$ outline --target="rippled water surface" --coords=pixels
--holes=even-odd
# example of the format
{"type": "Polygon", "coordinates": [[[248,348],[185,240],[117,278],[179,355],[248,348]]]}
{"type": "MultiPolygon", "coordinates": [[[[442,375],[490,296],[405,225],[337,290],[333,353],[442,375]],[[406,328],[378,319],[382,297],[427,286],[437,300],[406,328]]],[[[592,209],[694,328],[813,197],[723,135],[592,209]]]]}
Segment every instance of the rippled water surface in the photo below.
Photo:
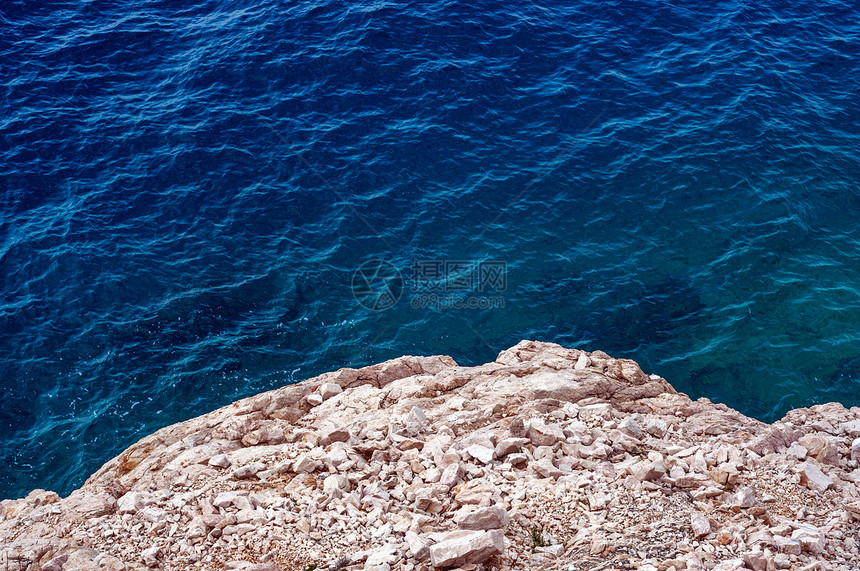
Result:
{"type": "Polygon", "coordinates": [[[36,486],[68,493],[105,461],[145,434],[248,395],[343,366],[359,366],[405,354],[450,354],[462,364],[481,364],[524,337],[634,358],[694,397],[705,396],[771,421],[790,408],[832,400],[860,404],[860,299],[858,153],[860,146],[860,14],[847,3],[722,2],[703,5],[595,0],[550,3],[352,2],[81,1],[31,2],[9,0],[0,6],[0,135],[0,391],[0,498],[20,496],[36,486]]]}

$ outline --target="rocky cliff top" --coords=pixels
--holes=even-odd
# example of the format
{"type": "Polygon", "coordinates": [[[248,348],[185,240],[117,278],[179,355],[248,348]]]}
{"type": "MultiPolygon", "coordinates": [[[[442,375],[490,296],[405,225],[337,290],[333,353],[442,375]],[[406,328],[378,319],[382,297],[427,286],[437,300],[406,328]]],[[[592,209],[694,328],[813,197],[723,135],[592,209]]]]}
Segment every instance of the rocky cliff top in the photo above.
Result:
{"type": "Polygon", "coordinates": [[[0,501],[0,570],[245,569],[249,571],[491,569],[634,569],[667,571],[685,569],[860,569],[858,538],[860,527],[860,409],[830,404],[792,411],[772,426],[705,399],[693,401],[658,376],[646,374],[632,361],[525,340],[481,367],[460,367],[449,357],[404,357],[361,369],[343,369],[240,401],[192,420],[169,426],[137,442],[90,477],[83,487],[63,499],[50,491],[36,490],[23,499],[0,501]]]}

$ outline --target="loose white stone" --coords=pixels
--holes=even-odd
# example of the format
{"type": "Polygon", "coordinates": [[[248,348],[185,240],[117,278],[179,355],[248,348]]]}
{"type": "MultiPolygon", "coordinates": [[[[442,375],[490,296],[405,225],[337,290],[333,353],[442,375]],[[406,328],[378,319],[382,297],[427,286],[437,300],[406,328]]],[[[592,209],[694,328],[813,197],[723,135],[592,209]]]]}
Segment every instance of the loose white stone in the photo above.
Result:
{"type": "Polygon", "coordinates": [[[658,480],[667,474],[664,465],[659,461],[648,462],[646,461],[632,468],[634,476],[643,481],[649,481],[658,480]]]}
{"type": "Polygon", "coordinates": [[[381,548],[371,553],[367,558],[364,568],[380,566],[387,564],[391,564],[395,562],[397,558],[397,552],[396,548],[392,546],[381,548]]]}
{"type": "Polygon", "coordinates": [[[405,535],[406,544],[412,556],[419,561],[423,561],[429,558],[429,548],[432,542],[427,538],[422,537],[412,531],[407,531],[405,535]]]}
{"type": "Polygon", "coordinates": [[[555,466],[549,458],[545,458],[532,463],[531,467],[536,473],[545,478],[550,478],[557,479],[563,476],[565,473],[555,466]]]}
{"type": "Polygon", "coordinates": [[[527,428],[526,434],[531,441],[536,446],[551,446],[557,442],[566,439],[562,430],[557,424],[547,424],[541,419],[537,418],[530,421],[527,428]]]}
{"type": "Polygon", "coordinates": [[[454,463],[447,466],[443,471],[439,479],[439,483],[450,487],[456,486],[460,480],[460,463],[454,463]]]}
{"type": "Polygon", "coordinates": [[[662,438],[668,433],[668,426],[667,422],[661,419],[647,418],[643,425],[643,429],[650,434],[658,438],[662,438]]]}
{"type": "Polygon", "coordinates": [[[783,553],[791,555],[800,555],[802,551],[802,547],[800,541],[794,538],[784,537],[776,534],[773,539],[774,545],[780,553],[783,553]]]}
{"type": "Polygon", "coordinates": [[[343,392],[343,390],[338,384],[332,383],[323,383],[319,388],[319,393],[321,397],[324,401],[343,392]]]}
{"type": "Polygon", "coordinates": [[[341,445],[332,445],[331,450],[326,455],[326,461],[336,468],[338,468],[345,464],[349,461],[348,453],[341,443],[341,445]]]}
{"type": "Polygon", "coordinates": [[[494,454],[494,449],[475,444],[468,447],[466,450],[471,457],[485,464],[492,462],[494,454]]]}
{"type": "Polygon", "coordinates": [[[164,520],[168,516],[167,512],[163,509],[154,506],[150,506],[145,508],[139,512],[139,516],[145,521],[149,522],[154,523],[164,520]]]}
{"type": "Polygon", "coordinates": [[[850,459],[860,462],[860,436],[852,442],[850,450],[850,459]]]}
{"type": "Polygon", "coordinates": [[[338,442],[345,442],[349,440],[350,436],[349,430],[345,427],[331,423],[327,423],[321,427],[318,432],[320,439],[320,444],[323,445],[338,442]]]}
{"type": "Polygon", "coordinates": [[[235,498],[240,496],[247,495],[247,492],[227,491],[229,492],[223,492],[217,495],[213,501],[212,505],[217,508],[225,508],[232,505],[235,498]]]}
{"type": "Polygon", "coordinates": [[[860,419],[856,420],[852,420],[844,423],[840,426],[840,430],[842,434],[850,438],[860,438],[860,419]]]}
{"type": "Polygon", "coordinates": [[[807,456],[809,451],[805,447],[795,441],[786,451],[786,455],[792,456],[798,460],[804,460],[807,456]]]}
{"type": "Polygon", "coordinates": [[[529,443],[529,439],[523,438],[509,437],[500,440],[496,446],[494,452],[495,458],[502,458],[511,453],[514,453],[522,449],[525,445],[529,443]]]}
{"type": "Polygon", "coordinates": [[[307,454],[301,454],[296,460],[293,466],[293,470],[297,473],[310,473],[315,471],[320,465],[307,454]]]}
{"type": "Polygon", "coordinates": [[[160,548],[155,546],[142,550],[141,556],[144,563],[147,567],[155,567],[159,566],[159,558],[162,554],[160,548]]]}
{"type": "Polygon", "coordinates": [[[265,464],[261,462],[253,462],[249,464],[238,468],[233,473],[233,477],[239,479],[246,479],[254,477],[257,473],[266,468],[265,464]]]}
{"type": "Polygon", "coordinates": [[[188,525],[186,536],[189,539],[207,536],[208,528],[202,516],[195,516],[188,525]]]}
{"type": "Polygon", "coordinates": [[[436,567],[453,567],[465,565],[482,563],[491,557],[502,553],[504,549],[504,532],[500,529],[490,531],[458,531],[449,533],[442,536],[439,542],[431,546],[429,550],[432,565],[436,567]]]}
{"type": "Polygon", "coordinates": [[[219,468],[226,468],[231,465],[231,461],[226,454],[219,454],[209,458],[208,465],[219,468]]]}
{"type": "Polygon", "coordinates": [[[504,528],[509,523],[509,517],[507,511],[503,508],[498,506],[484,507],[464,506],[454,515],[454,521],[460,529],[475,530],[487,530],[504,528]]]}
{"type": "Polygon", "coordinates": [[[801,467],[800,478],[801,483],[806,485],[811,489],[822,493],[834,485],[834,481],[830,477],[825,474],[815,465],[808,462],[801,467]]]}
{"type": "MultiPolygon", "coordinates": [[[[435,467],[430,468],[421,472],[421,476],[422,480],[426,483],[435,483],[440,482],[443,471],[435,467]]],[[[456,481],[452,484],[444,483],[451,486],[456,485],[456,481]]],[[[459,466],[455,464],[454,466],[459,466]]]]}
{"type": "Polygon", "coordinates": [[[134,513],[147,506],[156,502],[152,494],[144,492],[129,492],[120,497],[117,503],[117,510],[119,514],[134,513]]]}
{"type": "Polygon", "coordinates": [[[426,424],[427,420],[426,414],[424,410],[416,406],[411,409],[409,417],[413,421],[418,423],[422,425],[426,424]]]}
{"type": "Polygon", "coordinates": [[[620,423],[619,428],[621,431],[637,439],[640,439],[644,438],[644,432],[634,417],[628,416],[620,423]]]}
{"type": "Polygon", "coordinates": [[[705,516],[695,511],[691,516],[691,527],[694,538],[699,539],[711,533],[711,526],[709,521],[705,516]]]}
{"type": "Polygon", "coordinates": [[[733,504],[745,509],[753,507],[756,501],[754,488],[748,486],[742,488],[735,493],[733,499],[733,504]]]}
{"type": "Polygon", "coordinates": [[[767,553],[758,550],[743,554],[743,560],[747,567],[753,571],[766,571],[773,568],[773,554],[768,549],[767,553]]]}
{"type": "Polygon", "coordinates": [[[823,533],[813,526],[804,525],[793,531],[791,538],[800,542],[802,549],[811,553],[816,554],[822,553],[825,548],[825,537],[823,533]]]}
{"type": "Polygon", "coordinates": [[[324,479],[323,486],[324,491],[331,493],[336,490],[345,491],[349,491],[350,483],[347,477],[339,474],[335,474],[328,476],[324,479]]]}

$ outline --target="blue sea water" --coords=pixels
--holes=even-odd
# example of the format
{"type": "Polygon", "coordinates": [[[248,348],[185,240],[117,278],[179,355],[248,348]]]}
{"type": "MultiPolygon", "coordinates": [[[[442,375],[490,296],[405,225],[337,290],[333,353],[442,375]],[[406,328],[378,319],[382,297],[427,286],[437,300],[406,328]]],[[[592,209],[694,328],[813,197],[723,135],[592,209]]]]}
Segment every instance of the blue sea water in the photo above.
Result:
{"type": "Polygon", "coordinates": [[[405,354],[450,354],[462,364],[480,364],[525,337],[634,358],[694,397],[705,396],[771,422],[793,407],[834,400],[860,405],[860,237],[856,221],[860,212],[860,14],[851,3],[779,1],[687,3],[597,0],[540,3],[339,1],[293,2],[6,0],[0,6],[0,293],[0,498],[21,496],[36,486],[68,493],[111,456],[161,426],[206,412],[239,398],[344,366],[356,367],[405,354]]]}

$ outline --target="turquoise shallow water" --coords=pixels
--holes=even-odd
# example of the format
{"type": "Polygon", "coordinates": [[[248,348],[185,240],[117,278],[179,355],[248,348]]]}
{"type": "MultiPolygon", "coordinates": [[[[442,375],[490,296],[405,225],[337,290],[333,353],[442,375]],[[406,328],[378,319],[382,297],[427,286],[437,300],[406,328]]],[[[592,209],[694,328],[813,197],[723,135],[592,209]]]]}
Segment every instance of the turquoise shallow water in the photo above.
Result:
{"type": "Polygon", "coordinates": [[[860,404],[858,193],[860,17],[843,3],[728,2],[692,8],[659,2],[582,2],[521,6],[489,4],[350,2],[231,5],[204,1],[8,3],[1,8],[0,81],[3,91],[0,156],[0,497],[16,497],[38,486],[69,493],[103,462],[151,431],[255,393],[343,366],[360,366],[405,354],[450,354],[462,364],[483,363],[524,337],[631,357],[694,397],[706,396],[764,420],[776,420],[789,408],[833,400],[860,404]]]}

